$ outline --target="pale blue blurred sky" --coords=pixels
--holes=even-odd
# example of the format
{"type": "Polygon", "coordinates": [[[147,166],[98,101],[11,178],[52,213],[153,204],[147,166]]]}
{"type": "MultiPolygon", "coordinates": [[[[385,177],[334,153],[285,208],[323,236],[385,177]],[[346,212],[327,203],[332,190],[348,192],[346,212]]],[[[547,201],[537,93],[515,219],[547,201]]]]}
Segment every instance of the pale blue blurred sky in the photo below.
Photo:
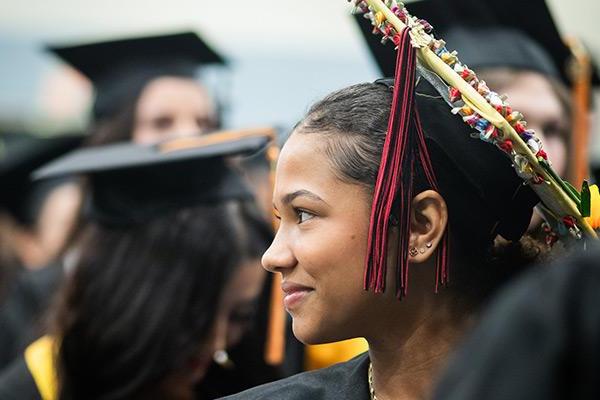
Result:
{"type": "Polygon", "coordinates": [[[58,66],[58,62],[41,50],[44,43],[76,43],[123,36],[131,36],[191,29],[196,30],[229,59],[231,67],[226,75],[228,84],[227,95],[230,100],[229,125],[235,127],[253,125],[275,125],[288,128],[299,118],[310,103],[328,92],[357,82],[374,80],[377,71],[350,18],[350,6],[344,1],[306,1],[302,2],[274,1],[245,2],[241,5],[220,7],[224,2],[174,0],[168,3],[136,0],[117,2],[97,2],[57,0],[51,2],[34,1],[27,4],[10,4],[8,14],[0,14],[0,57],[3,61],[0,65],[0,117],[18,118],[25,117],[39,118],[43,111],[38,101],[32,98],[48,74],[58,66]]]}

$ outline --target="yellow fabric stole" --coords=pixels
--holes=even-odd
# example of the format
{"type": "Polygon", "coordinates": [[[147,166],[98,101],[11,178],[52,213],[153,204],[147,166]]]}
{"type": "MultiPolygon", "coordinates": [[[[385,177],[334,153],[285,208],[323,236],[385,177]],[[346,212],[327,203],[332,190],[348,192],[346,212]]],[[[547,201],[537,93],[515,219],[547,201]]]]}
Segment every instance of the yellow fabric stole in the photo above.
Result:
{"type": "Polygon", "coordinates": [[[368,344],[364,338],[357,338],[333,343],[318,345],[307,345],[305,348],[305,365],[307,370],[323,368],[337,363],[346,361],[368,350],[368,344]]]}
{"type": "Polygon", "coordinates": [[[44,336],[39,339],[27,347],[24,354],[26,364],[32,376],[37,387],[42,400],[57,400],[57,379],[55,366],[56,348],[56,342],[54,338],[49,336],[44,336]]]}

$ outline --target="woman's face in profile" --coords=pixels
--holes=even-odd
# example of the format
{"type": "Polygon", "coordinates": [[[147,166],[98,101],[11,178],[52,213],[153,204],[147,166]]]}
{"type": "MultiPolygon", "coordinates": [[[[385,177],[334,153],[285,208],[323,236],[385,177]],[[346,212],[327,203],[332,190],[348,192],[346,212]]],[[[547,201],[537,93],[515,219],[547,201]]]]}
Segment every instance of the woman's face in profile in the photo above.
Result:
{"type": "Polygon", "coordinates": [[[150,82],[143,90],[136,105],[134,127],[132,137],[133,142],[141,144],[149,144],[158,142],[167,138],[188,135],[207,133],[217,128],[216,106],[206,90],[193,79],[170,77],[161,77],[150,82]]]}
{"type": "Polygon", "coordinates": [[[263,265],[268,271],[281,273],[285,307],[293,318],[293,331],[297,338],[306,343],[320,343],[354,337],[374,313],[369,303],[374,297],[363,290],[363,268],[366,251],[370,212],[370,197],[366,189],[359,185],[343,182],[334,172],[325,152],[325,139],[323,135],[295,132],[288,140],[283,148],[278,162],[273,200],[276,215],[280,218],[280,224],[274,241],[263,257],[263,265]]]}

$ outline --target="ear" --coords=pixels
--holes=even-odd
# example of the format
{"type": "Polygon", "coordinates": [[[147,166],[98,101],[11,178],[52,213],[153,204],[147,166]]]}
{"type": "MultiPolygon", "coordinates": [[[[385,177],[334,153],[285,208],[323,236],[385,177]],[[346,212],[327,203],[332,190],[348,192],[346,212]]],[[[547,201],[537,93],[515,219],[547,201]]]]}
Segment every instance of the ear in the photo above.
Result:
{"type": "Polygon", "coordinates": [[[428,260],[434,255],[447,227],[448,219],[448,212],[446,203],[442,196],[437,192],[433,190],[427,190],[420,193],[413,198],[412,203],[409,243],[409,257],[411,263],[422,263],[428,260]]]}

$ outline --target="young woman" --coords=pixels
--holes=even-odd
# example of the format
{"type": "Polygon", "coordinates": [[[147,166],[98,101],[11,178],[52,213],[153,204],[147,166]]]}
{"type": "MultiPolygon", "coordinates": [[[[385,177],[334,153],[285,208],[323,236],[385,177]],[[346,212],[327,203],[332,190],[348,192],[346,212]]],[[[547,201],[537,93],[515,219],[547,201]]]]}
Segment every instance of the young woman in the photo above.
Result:
{"type": "Polygon", "coordinates": [[[403,291],[394,293],[395,282],[402,279],[392,268],[398,261],[398,242],[402,227],[401,207],[396,202],[390,220],[388,267],[383,294],[364,291],[365,261],[372,236],[369,230],[372,204],[392,103],[390,81],[355,85],[331,94],[313,106],[296,127],[282,150],[277,169],[273,203],[281,222],[273,243],[263,257],[263,265],[268,271],[282,274],[285,307],[292,316],[294,333],[303,343],[316,344],[364,336],[369,344],[369,353],[327,369],[300,375],[237,395],[233,399],[277,398],[286,399],[378,399],[423,398],[430,394],[433,379],[473,318],[478,306],[496,287],[538,256],[541,248],[526,238],[519,240],[526,230],[537,198],[515,173],[509,160],[495,147],[470,138],[471,129],[458,117],[451,114],[442,94],[421,76],[416,87],[416,106],[422,122],[431,164],[437,176],[437,191],[431,188],[424,170],[417,168],[409,175],[411,211],[408,227],[408,276],[403,291]],[[449,286],[436,291],[440,271],[436,265],[436,255],[443,254],[445,235],[449,236],[449,286]],[[513,242],[495,245],[498,233],[513,242]]]}
{"type": "MultiPolygon", "coordinates": [[[[199,68],[208,64],[222,65],[225,60],[192,31],[172,34],[140,37],[56,47],[52,47],[51,51],[93,82],[95,94],[90,121],[87,128],[87,145],[99,145],[118,142],[132,142],[140,144],[153,144],[169,138],[188,135],[197,135],[217,130],[220,125],[220,116],[216,100],[205,85],[198,80],[199,68]]],[[[82,198],[82,190],[77,181],[69,181],[54,188],[41,207],[37,222],[36,233],[41,251],[38,264],[44,266],[63,254],[71,238],[75,235],[82,198]]]]}
{"type": "Polygon", "coordinates": [[[263,363],[263,343],[246,344],[239,358],[233,355],[221,362],[228,371],[203,382],[216,353],[222,359],[225,352],[250,336],[255,337],[267,328],[261,296],[266,280],[259,259],[271,239],[271,228],[263,219],[242,179],[225,162],[224,155],[257,149],[263,138],[251,140],[222,140],[180,151],[131,145],[100,147],[83,151],[58,161],[52,175],[71,173],[86,174],[89,180],[88,217],[76,249],[78,254],[55,309],[50,335],[31,345],[22,359],[0,378],[0,396],[28,396],[47,399],[178,399],[211,398],[273,379],[277,375],[263,363]],[[59,377],[56,385],[48,387],[49,377],[59,377]],[[228,388],[222,381],[229,379],[228,388]]]}
{"type": "MultiPolygon", "coordinates": [[[[218,108],[214,99],[206,87],[197,78],[198,69],[205,64],[222,64],[224,59],[192,31],[174,34],[131,38],[51,48],[53,52],[93,82],[96,95],[87,132],[87,145],[99,145],[118,142],[129,142],[148,144],[183,135],[197,135],[213,131],[220,125],[218,108]]],[[[76,177],[43,183],[38,195],[35,213],[26,234],[18,235],[19,243],[28,244],[22,254],[31,260],[24,263],[40,269],[58,264],[78,235],[84,191],[80,181],[76,177]]],[[[15,288],[4,306],[6,310],[19,318],[4,318],[0,311],[0,317],[4,322],[0,368],[24,350],[24,346],[39,334],[38,320],[47,307],[61,274],[44,271],[36,274],[27,274],[18,278],[27,282],[15,288]],[[33,299],[26,308],[21,307],[24,298],[33,299]],[[28,282],[33,280],[40,282],[33,291],[28,282]]],[[[23,182],[28,184],[29,177],[23,174],[23,182]]],[[[25,196],[24,190],[14,190],[21,196],[25,196]]],[[[7,226],[3,220],[0,225],[7,226]]],[[[10,233],[15,236],[13,228],[10,233]]]]}

